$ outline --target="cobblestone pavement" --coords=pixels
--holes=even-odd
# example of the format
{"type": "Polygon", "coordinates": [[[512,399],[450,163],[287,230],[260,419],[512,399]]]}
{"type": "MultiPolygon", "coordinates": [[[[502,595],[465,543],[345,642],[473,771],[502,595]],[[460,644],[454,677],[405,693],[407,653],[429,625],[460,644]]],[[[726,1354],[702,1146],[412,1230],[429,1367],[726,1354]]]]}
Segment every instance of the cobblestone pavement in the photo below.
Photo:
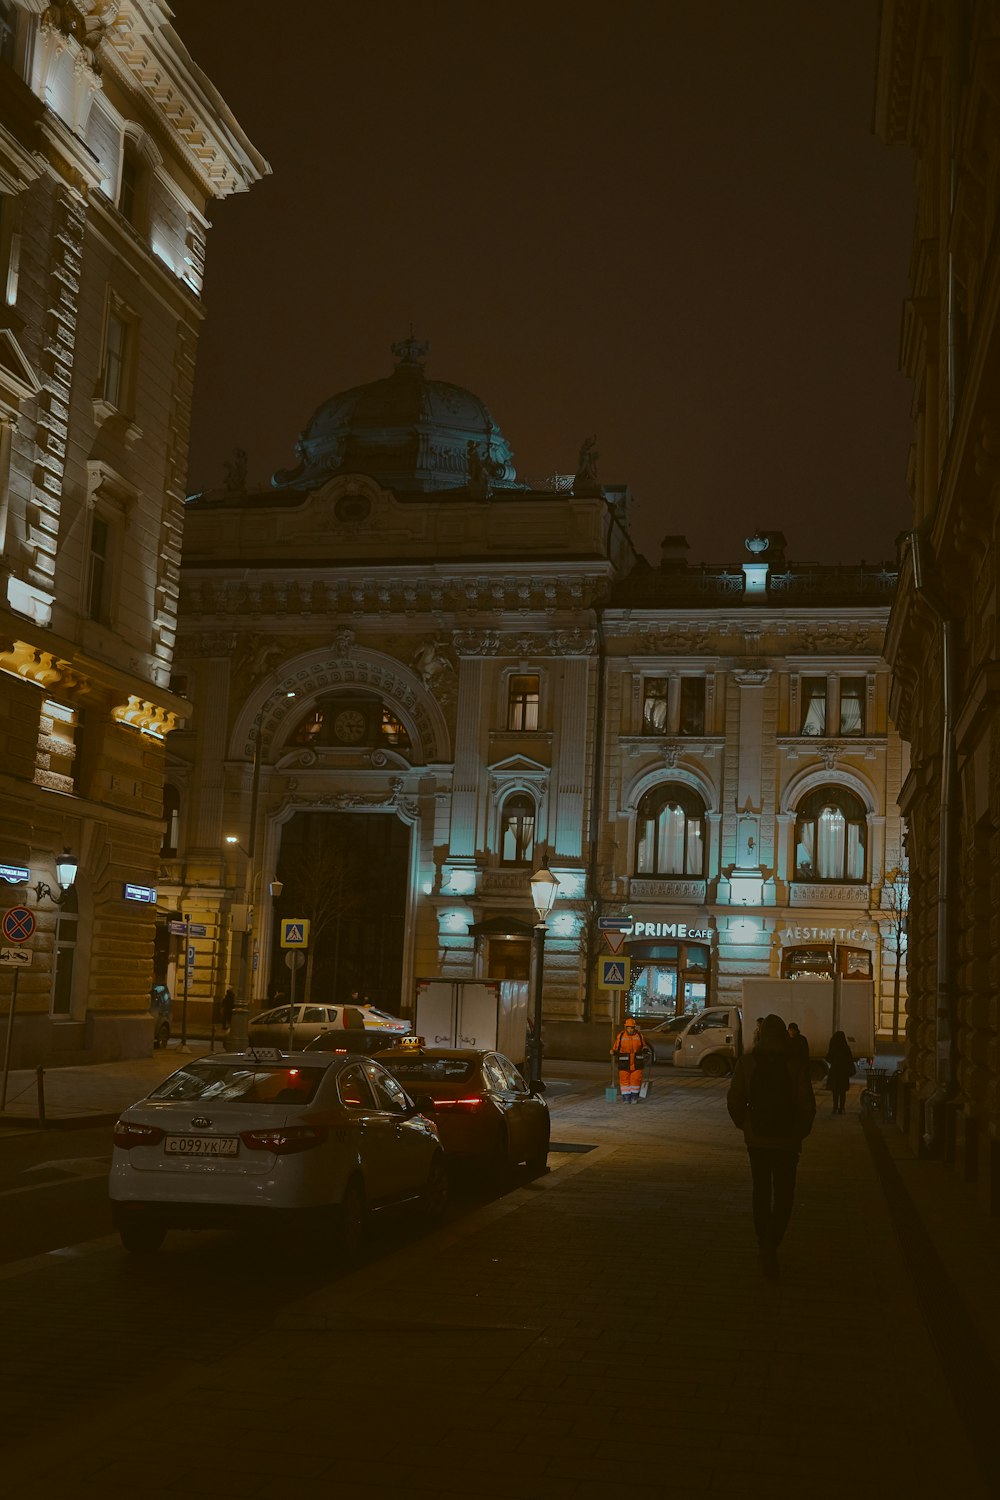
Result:
{"type": "MultiPolygon", "coordinates": [[[[747,1155],[724,1110],[725,1084],[658,1070],[650,1100],[634,1108],[605,1101],[602,1072],[570,1093],[553,1092],[555,1142],[594,1150],[554,1152],[552,1171],[447,1228],[419,1238],[259,1319],[250,1297],[239,1337],[217,1338],[210,1313],[189,1324],[176,1290],[143,1318],[135,1313],[136,1267],[109,1241],[65,1265],[48,1256],[0,1281],[9,1312],[5,1334],[10,1419],[31,1402],[53,1402],[51,1430],[7,1447],[0,1494],[26,1500],[171,1494],[285,1497],[304,1488],[331,1495],[506,1495],[572,1500],[640,1496],[836,1497],[875,1485],[881,1497],[958,1495],[975,1500],[998,1491],[989,1402],[995,1400],[998,1265],[995,1236],[978,1235],[976,1269],[987,1281],[977,1313],[960,1278],[968,1200],[948,1186],[921,1207],[897,1133],[860,1124],[857,1112],[833,1118],[824,1103],[802,1156],[797,1201],[777,1283],[760,1279],[750,1225],[747,1155]],[[33,1348],[33,1308],[69,1274],[77,1279],[63,1325],[45,1325],[49,1349],[33,1348]],[[152,1392],[143,1379],[143,1341],[175,1339],[173,1361],[152,1392]],[[93,1379],[84,1390],[60,1389],[61,1371],[76,1368],[84,1350],[92,1356],[93,1379]],[[129,1318],[96,1327],[87,1288],[98,1305],[118,1296],[129,1318]],[[53,1376],[55,1393],[36,1383],[40,1357],[53,1376]],[[32,1377],[13,1390],[18,1369],[32,1377]]],[[[219,1258],[233,1253],[222,1239],[169,1260],[173,1275],[187,1253],[191,1278],[223,1278],[219,1258]]]]}

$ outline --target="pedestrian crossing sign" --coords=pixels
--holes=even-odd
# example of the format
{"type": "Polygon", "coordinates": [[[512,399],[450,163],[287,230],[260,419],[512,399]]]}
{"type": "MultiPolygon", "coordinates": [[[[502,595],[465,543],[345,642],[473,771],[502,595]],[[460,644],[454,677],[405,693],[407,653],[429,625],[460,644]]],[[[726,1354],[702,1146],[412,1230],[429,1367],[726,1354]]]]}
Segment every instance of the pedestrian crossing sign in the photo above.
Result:
{"type": "Polygon", "coordinates": [[[626,957],[614,957],[610,958],[602,957],[599,961],[599,969],[598,984],[601,989],[616,990],[628,988],[630,981],[630,960],[626,957]]]}
{"type": "Polygon", "coordinates": [[[303,949],[308,947],[310,922],[304,919],[282,919],[280,925],[280,945],[282,949],[303,949]]]}

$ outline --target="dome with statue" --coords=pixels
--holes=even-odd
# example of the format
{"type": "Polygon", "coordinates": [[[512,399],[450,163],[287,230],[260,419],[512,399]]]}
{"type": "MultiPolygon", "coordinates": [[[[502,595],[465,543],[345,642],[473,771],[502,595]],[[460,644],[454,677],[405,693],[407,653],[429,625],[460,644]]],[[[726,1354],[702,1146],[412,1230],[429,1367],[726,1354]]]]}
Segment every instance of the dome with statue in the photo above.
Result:
{"type": "Polygon", "coordinates": [[[270,483],[279,490],[312,490],[339,474],[368,474],[389,489],[406,492],[461,490],[485,497],[494,489],[519,489],[511,448],[479,398],[461,386],[427,378],[423,364],[430,345],[411,336],[391,347],[397,361],[393,372],[385,378],[341,392],[324,402],[312,415],[296,445],[297,467],[275,473],[270,483]]]}

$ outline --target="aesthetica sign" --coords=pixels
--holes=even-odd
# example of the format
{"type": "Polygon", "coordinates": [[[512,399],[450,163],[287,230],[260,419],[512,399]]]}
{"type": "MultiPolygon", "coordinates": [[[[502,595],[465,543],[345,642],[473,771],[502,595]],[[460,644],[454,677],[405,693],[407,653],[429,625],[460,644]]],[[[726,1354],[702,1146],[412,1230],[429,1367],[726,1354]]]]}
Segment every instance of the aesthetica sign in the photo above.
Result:
{"type": "Polygon", "coordinates": [[[780,935],[784,943],[825,942],[860,943],[873,943],[875,939],[875,932],[867,927],[849,927],[785,926],[780,935]]]}
{"type": "Polygon", "coordinates": [[[706,942],[711,940],[711,930],[691,928],[684,922],[651,922],[635,921],[631,933],[632,938],[660,938],[665,937],[706,942]]]}

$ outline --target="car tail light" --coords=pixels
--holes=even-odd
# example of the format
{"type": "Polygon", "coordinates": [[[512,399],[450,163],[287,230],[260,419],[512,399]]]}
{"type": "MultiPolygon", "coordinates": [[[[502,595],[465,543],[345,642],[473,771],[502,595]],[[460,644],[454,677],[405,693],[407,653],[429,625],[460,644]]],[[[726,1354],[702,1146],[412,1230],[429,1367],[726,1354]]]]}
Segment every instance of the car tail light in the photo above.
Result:
{"type": "Polygon", "coordinates": [[[433,1102],[437,1110],[465,1112],[473,1112],[485,1106],[486,1100],[480,1096],[471,1096],[466,1098],[452,1099],[441,1099],[435,1098],[433,1102]]]}
{"type": "Polygon", "coordinates": [[[266,1151],[277,1155],[294,1154],[310,1150],[321,1145],[327,1138],[326,1128],[304,1125],[289,1125],[270,1129],[254,1130],[241,1132],[240,1139],[249,1150],[266,1151]]]}
{"type": "Polygon", "coordinates": [[[158,1144],[164,1137],[165,1132],[161,1128],[130,1121],[118,1119],[113,1131],[113,1144],[128,1151],[136,1146],[158,1144]]]}

